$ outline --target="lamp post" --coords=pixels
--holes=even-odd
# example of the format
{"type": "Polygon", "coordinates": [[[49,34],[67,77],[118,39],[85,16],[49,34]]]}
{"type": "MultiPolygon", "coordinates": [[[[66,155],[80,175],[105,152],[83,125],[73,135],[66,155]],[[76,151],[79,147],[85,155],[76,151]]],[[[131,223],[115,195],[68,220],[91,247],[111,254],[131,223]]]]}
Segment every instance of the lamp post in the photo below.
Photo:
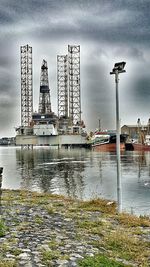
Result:
{"type": "Polygon", "coordinates": [[[121,179],[121,174],[120,157],[120,126],[119,109],[119,93],[118,89],[119,79],[119,74],[122,73],[126,72],[124,69],[126,62],[118,62],[120,63],[115,63],[114,67],[112,71],[111,73],[110,71],[111,76],[113,74],[115,75],[116,91],[116,134],[117,138],[116,142],[117,160],[117,196],[118,208],[118,212],[121,212],[122,210],[122,196],[121,179]]]}

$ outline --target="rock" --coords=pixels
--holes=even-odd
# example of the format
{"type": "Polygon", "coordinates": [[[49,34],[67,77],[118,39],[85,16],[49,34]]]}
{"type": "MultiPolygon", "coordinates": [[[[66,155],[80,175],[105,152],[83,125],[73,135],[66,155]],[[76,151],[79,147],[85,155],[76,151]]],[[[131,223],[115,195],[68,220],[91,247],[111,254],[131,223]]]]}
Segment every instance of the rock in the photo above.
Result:
{"type": "Polygon", "coordinates": [[[32,267],[33,266],[31,262],[30,261],[28,262],[24,261],[20,261],[19,264],[19,266],[26,267],[32,267]]]}
{"type": "Polygon", "coordinates": [[[47,244],[44,244],[40,246],[39,245],[40,249],[42,249],[48,251],[52,251],[47,244]]]}
{"type": "Polygon", "coordinates": [[[106,206],[107,205],[108,206],[114,204],[114,202],[113,201],[107,202],[106,206]]]}
{"type": "Polygon", "coordinates": [[[7,253],[6,256],[8,258],[14,259],[16,257],[14,255],[7,253]]]}
{"type": "Polygon", "coordinates": [[[68,261],[66,260],[57,260],[56,263],[62,266],[69,264],[68,263],[68,261]]]}
{"type": "Polygon", "coordinates": [[[29,255],[26,253],[23,253],[19,254],[17,258],[23,260],[28,260],[29,259],[29,255]]]}
{"type": "Polygon", "coordinates": [[[31,253],[31,250],[29,249],[22,249],[22,251],[27,253],[31,253]]]}
{"type": "Polygon", "coordinates": [[[69,266],[70,267],[76,267],[77,265],[77,263],[75,262],[71,262],[69,266]]]}
{"type": "Polygon", "coordinates": [[[90,252],[86,252],[86,255],[92,257],[94,256],[94,254],[90,252]]]}
{"type": "Polygon", "coordinates": [[[84,257],[82,256],[81,255],[76,253],[72,253],[71,256],[72,257],[76,259],[79,259],[80,257],[80,259],[84,257]]]}
{"type": "Polygon", "coordinates": [[[70,261],[76,261],[76,257],[71,256],[70,259],[70,261]]]}

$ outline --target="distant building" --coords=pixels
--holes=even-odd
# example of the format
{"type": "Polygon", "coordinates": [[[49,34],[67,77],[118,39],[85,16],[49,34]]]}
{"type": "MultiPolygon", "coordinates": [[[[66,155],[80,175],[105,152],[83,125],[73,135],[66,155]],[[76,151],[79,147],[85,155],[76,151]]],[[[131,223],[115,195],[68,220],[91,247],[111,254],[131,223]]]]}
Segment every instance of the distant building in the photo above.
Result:
{"type": "Polygon", "coordinates": [[[141,132],[145,135],[149,133],[149,125],[123,125],[121,128],[121,133],[123,134],[127,134],[129,137],[129,139],[137,139],[139,134],[139,132],[141,132]]]}
{"type": "Polygon", "coordinates": [[[16,138],[14,137],[4,137],[0,139],[0,145],[15,145],[16,143],[16,138]]]}

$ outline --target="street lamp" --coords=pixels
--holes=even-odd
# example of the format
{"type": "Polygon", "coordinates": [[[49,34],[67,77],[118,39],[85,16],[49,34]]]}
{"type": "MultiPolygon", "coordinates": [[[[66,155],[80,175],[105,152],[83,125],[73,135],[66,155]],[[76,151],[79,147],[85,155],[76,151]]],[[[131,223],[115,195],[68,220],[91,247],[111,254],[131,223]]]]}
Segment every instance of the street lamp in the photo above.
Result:
{"type": "Polygon", "coordinates": [[[114,67],[112,71],[111,73],[110,71],[111,76],[113,74],[115,75],[116,91],[116,132],[117,138],[116,142],[117,158],[117,196],[118,208],[118,212],[121,212],[122,210],[122,200],[121,183],[121,176],[120,159],[120,126],[119,109],[119,95],[118,88],[119,78],[119,74],[122,73],[127,72],[124,69],[126,62],[118,62],[120,63],[115,63],[114,67]]]}

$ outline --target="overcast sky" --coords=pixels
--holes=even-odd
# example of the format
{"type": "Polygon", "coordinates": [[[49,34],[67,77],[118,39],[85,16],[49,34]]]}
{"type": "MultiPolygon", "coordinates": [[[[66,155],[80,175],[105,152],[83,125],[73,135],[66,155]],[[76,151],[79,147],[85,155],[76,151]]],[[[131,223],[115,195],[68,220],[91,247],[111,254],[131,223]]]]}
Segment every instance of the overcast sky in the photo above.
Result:
{"type": "Polygon", "coordinates": [[[33,47],[33,79],[34,101],[34,110],[37,110],[39,96],[40,74],[40,69],[43,57],[48,62],[49,72],[49,81],[51,93],[52,110],[57,113],[57,78],[56,60],[57,54],[67,54],[67,45],[80,45],[81,49],[81,89],[82,117],[89,131],[98,127],[98,120],[101,119],[101,124],[103,129],[115,129],[115,87],[114,76],[108,74],[112,69],[115,62],[122,61],[126,61],[126,72],[120,75],[119,89],[121,125],[128,124],[136,124],[137,118],[141,118],[141,122],[146,124],[150,115],[150,18],[149,14],[150,8],[150,0],[144,0],[55,0],[0,0],[0,111],[0,137],[5,136],[14,136],[15,132],[14,127],[20,125],[20,96],[21,92],[20,69],[20,46],[28,44],[33,47]]]}

